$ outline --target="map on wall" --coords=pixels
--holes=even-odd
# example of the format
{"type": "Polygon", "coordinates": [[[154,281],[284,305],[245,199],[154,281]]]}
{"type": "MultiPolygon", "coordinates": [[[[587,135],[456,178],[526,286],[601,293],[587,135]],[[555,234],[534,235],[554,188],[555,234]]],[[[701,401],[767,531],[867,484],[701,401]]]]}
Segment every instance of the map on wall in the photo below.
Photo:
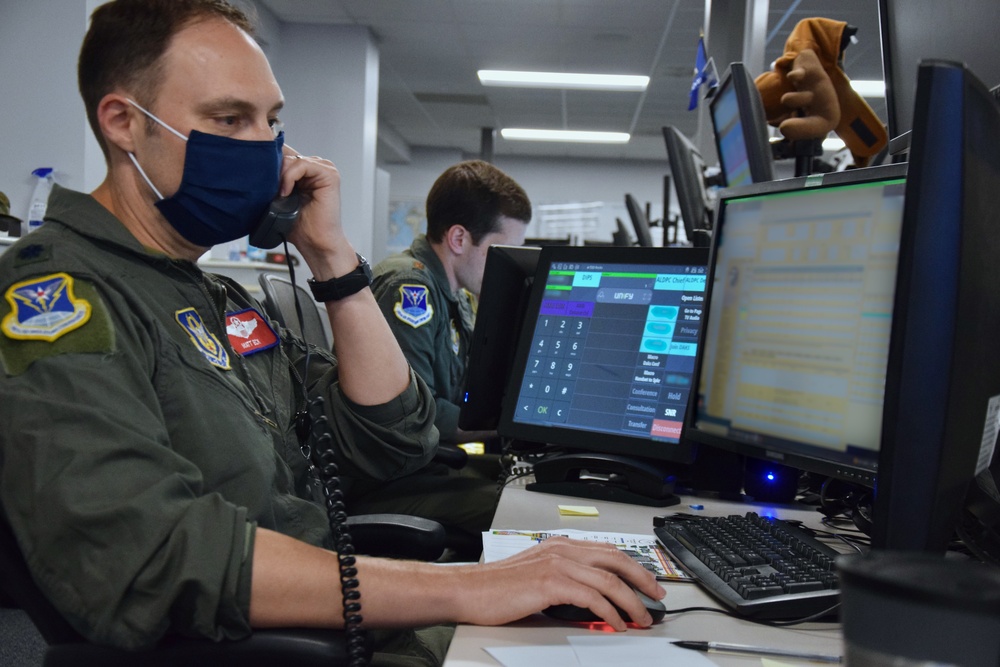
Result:
{"type": "Polygon", "coordinates": [[[388,227],[386,246],[386,253],[391,255],[409,248],[413,240],[420,234],[426,232],[426,217],[424,209],[424,201],[410,200],[401,200],[399,201],[391,201],[389,206],[388,227]]]}

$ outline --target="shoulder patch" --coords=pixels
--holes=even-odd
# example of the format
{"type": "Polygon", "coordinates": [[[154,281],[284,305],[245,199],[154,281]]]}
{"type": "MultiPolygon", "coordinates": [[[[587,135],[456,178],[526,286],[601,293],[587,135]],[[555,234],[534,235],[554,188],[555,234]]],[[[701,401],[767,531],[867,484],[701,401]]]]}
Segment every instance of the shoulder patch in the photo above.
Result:
{"type": "Polygon", "coordinates": [[[27,370],[36,360],[64,354],[83,353],[111,353],[115,347],[115,332],[108,312],[98,292],[91,283],[62,274],[50,274],[44,277],[20,282],[11,286],[6,292],[6,299],[0,301],[0,359],[7,374],[19,375],[27,370]],[[32,294],[25,294],[20,290],[30,290],[32,294]],[[81,310],[87,310],[86,318],[81,310]],[[62,284],[62,292],[57,288],[62,284]]]}
{"type": "Polygon", "coordinates": [[[8,338],[20,340],[39,340],[51,342],[82,326],[91,318],[91,306],[89,302],[74,295],[73,278],[68,274],[60,272],[16,283],[10,286],[4,295],[11,308],[0,324],[0,328],[8,338]]]}
{"type": "Polygon", "coordinates": [[[230,370],[229,356],[224,347],[217,337],[206,328],[200,314],[192,307],[175,311],[175,319],[187,333],[198,350],[210,364],[224,370],[230,370]]]}
{"type": "Polygon", "coordinates": [[[395,304],[393,311],[397,319],[415,328],[419,327],[431,321],[434,311],[429,301],[429,288],[423,285],[409,284],[403,284],[399,286],[400,296],[400,301],[395,304]]]}
{"type": "Polygon", "coordinates": [[[279,341],[278,336],[259,312],[251,307],[244,310],[226,314],[226,329],[228,338],[233,350],[244,357],[276,346],[279,341]]]}

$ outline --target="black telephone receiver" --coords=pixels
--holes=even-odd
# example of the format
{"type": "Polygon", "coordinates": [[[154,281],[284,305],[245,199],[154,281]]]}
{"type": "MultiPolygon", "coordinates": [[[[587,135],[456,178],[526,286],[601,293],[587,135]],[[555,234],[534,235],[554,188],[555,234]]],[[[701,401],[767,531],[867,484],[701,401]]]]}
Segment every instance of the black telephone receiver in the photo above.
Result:
{"type": "Polygon", "coordinates": [[[257,248],[268,249],[277,247],[288,234],[299,215],[300,203],[300,197],[297,191],[293,190],[287,197],[280,197],[273,199],[266,212],[250,234],[249,239],[249,244],[257,248]]]}

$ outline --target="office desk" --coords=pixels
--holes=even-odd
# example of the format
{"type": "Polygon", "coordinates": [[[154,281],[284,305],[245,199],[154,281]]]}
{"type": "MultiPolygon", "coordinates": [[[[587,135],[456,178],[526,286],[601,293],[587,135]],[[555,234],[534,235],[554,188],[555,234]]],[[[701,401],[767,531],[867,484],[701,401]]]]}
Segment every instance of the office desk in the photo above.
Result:
{"type": "MultiPolygon", "coordinates": [[[[514,481],[504,489],[493,523],[493,528],[526,529],[565,529],[652,534],[652,516],[679,511],[721,516],[751,512],[780,518],[801,520],[811,527],[820,527],[821,515],[813,509],[782,505],[747,504],[683,496],[681,504],[666,508],[653,508],[531,492],[524,489],[527,478],[514,481]],[[597,506],[600,517],[560,517],[557,507],[561,504],[597,506]],[[688,505],[703,504],[704,510],[693,510],[688,505]]],[[[840,625],[835,623],[807,623],[788,628],[771,627],[712,612],[689,612],[678,615],[668,615],[664,621],[648,630],[631,628],[627,631],[642,636],[659,636],[690,640],[709,640],[793,649],[831,654],[842,654],[840,625]]],[[[483,647],[565,644],[567,635],[591,633],[586,626],[562,623],[536,613],[528,618],[502,627],[459,626],[446,658],[445,667],[497,666],[496,662],[483,647]]],[[[718,607],[711,597],[694,583],[661,582],[668,592],[664,602],[668,610],[696,606],[718,607]]],[[[703,655],[716,664],[748,667],[762,664],[759,657],[729,655],[711,653],[703,655]]],[[[815,664],[783,658],[784,664],[815,664]]]]}

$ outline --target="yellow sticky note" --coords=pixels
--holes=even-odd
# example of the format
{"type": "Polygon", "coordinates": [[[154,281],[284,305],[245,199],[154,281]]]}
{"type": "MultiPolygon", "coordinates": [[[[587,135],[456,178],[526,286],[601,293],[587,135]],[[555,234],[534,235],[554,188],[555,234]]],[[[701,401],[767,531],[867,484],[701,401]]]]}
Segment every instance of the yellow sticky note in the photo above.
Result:
{"type": "Polygon", "coordinates": [[[558,507],[560,515],[567,516],[591,516],[596,517],[600,515],[596,507],[592,506],[572,505],[559,505],[558,507]]]}

